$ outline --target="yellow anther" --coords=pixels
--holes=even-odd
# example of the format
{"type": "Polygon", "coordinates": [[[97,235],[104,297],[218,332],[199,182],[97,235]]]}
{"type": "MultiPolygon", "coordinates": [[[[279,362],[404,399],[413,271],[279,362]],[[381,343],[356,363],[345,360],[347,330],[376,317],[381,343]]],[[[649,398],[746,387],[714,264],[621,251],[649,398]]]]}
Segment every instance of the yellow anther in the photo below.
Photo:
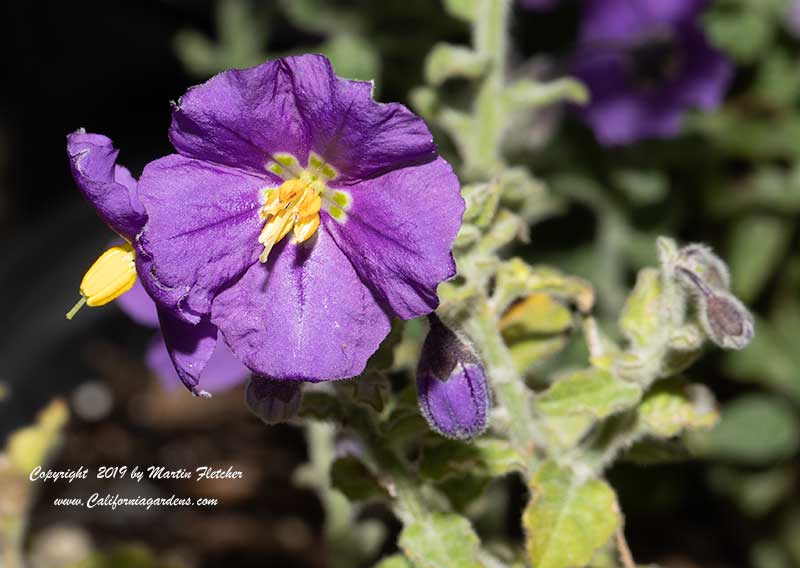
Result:
{"type": "Polygon", "coordinates": [[[309,239],[316,231],[320,223],[319,212],[322,206],[321,192],[325,189],[325,185],[306,172],[303,172],[300,177],[286,181],[276,190],[268,190],[260,214],[266,221],[258,240],[265,247],[258,259],[266,263],[273,246],[294,229],[295,242],[303,242],[309,239]]]}
{"type": "Polygon", "coordinates": [[[309,184],[299,179],[293,179],[283,183],[280,187],[278,192],[279,198],[281,202],[288,202],[305,191],[309,184]]]}
{"type": "Polygon", "coordinates": [[[122,245],[111,247],[100,256],[85,274],[80,285],[81,298],[67,314],[67,319],[72,319],[79,309],[85,304],[91,307],[101,306],[112,301],[131,289],[136,281],[135,253],[129,242],[122,245]]]}
{"type": "Polygon", "coordinates": [[[316,231],[320,223],[320,218],[318,214],[314,214],[313,216],[302,218],[295,223],[293,230],[294,237],[296,242],[301,243],[309,239],[316,231]]]}
{"type": "Polygon", "coordinates": [[[322,202],[320,195],[312,192],[307,192],[303,197],[298,204],[297,213],[299,218],[303,218],[315,215],[321,210],[322,202]]]}

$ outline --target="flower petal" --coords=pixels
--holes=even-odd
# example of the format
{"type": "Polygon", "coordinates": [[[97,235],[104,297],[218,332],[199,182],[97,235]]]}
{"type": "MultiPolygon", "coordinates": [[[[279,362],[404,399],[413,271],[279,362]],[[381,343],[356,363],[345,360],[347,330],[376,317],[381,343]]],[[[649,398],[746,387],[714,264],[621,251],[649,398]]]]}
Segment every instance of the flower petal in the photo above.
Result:
{"type": "MultiPolygon", "coordinates": [[[[244,382],[251,373],[233,354],[224,342],[218,337],[216,347],[199,378],[199,383],[205,389],[212,393],[222,392],[244,382]]],[[[146,353],[146,362],[148,366],[157,376],[165,388],[171,390],[182,383],[176,371],[162,336],[158,334],[153,339],[146,353]]]]}
{"type": "Polygon", "coordinates": [[[259,189],[267,185],[278,185],[242,171],[175,155],[171,155],[148,164],[143,173],[139,185],[140,198],[149,212],[149,219],[138,240],[139,271],[146,289],[159,303],[173,309],[179,317],[194,323],[209,312],[211,301],[216,291],[234,281],[251,265],[256,262],[261,248],[257,239],[264,221],[259,218],[259,189]]]}
{"type": "Polygon", "coordinates": [[[170,311],[159,308],[159,319],[165,345],[181,382],[196,396],[208,397],[209,393],[199,388],[199,378],[216,348],[218,329],[207,320],[202,320],[196,325],[189,324],[172,315],[170,311]]]}
{"type": "Polygon", "coordinates": [[[415,115],[404,106],[396,103],[380,104],[372,98],[373,83],[342,79],[336,76],[328,59],[319,55],[306,55],[298,57],[287,57],[282,61],[293,77],[297,107],[311,130],[311,148],[339,172],[341,180],[357,180],[378,175],[411,164],[432,161],[436,156],[436,148],[431,134],[423,120],[415,115]]]}
{"type": "Polygon", "coordinates": [[[625,42],[633,42],[641,34],[659,26],[674,26],[694,19],[704,8],[707,3],[705,0],[590,0],[583,3],[583,10],[581,22],[580,39],[582,43],[597,42],[599,47],[609,40],[617,40],[625,42]]]}
{"type": "Polygon", "coordinates": [[[307,165],[309,150],[314,150],[339,171],[342,179],[360,179],[413,163],[432,160],[437,155],[432,137],[424,122],[401,104],[380,104],[372,100],[372,83],[341,79],[336,76],[328,60],[322,55],[303,55],[278,59],[249,69],[225,71],[203,84],[189,90],[180,100],[174,111],[169,137],[179,153],[198,159],[261,172],[276,153],[290,153],[303,165],[307,165]]]}
{"type": "Polygon", "coordinates": [[[108,137],[97,134],[90,134],[81,129],[67,136],[67,150],[73,177],[78,187],[85,197],[96,210],[103,221],[113,230],[129,241],[133,240],[142,227],[146,219],[145,213],[136,193],[136,182],[128,170],[115,164],[119,151],[113,148],[112,142],[108,137]]]}
{"type": "Polygon", "coordinates": [[[158,315],[155,303],[147,293],[138,279],[131,289],[116,300],[116,303],[123,312],[135,322],[148,327],[159,327],[158,315]]]}
{"type": "Polygon", "coordinates": [[[213,77],[205,83],[192,88],[180,99],[174,110],[169,135],[172,144],[180,154],[206,161],[263,172],[274,153],[289,152],[304,164],[307,158],[310,141],[310,127],[301,117],[297,108],[294,71],[286,63],[284,58],[247,69],[225,71],[213,77]]]}
{"type": "Polygon", "coordinates": [[[316,381],[351,377],[359,374],[390,329],[389,318],[356,273],[348,260],[322,228],[313,239],[297,246],[285,238],[273,251],[266,265],[256,264],[236,283],[215,297],[212,308],[212,322],[218,325],[230,347],[240,360],[257,374],[275,379],[316,381]]]}
{"type": "Polygon", "coordinates": [[[711,110],[716,108],[720,105],[734,74],[733,64],[722,53],[712,47],[703,34],[695,25],[683,27],[680,33],[683,51],[686,55],[686,67],[678,81],[672,88],[685,105],[692,105],[705,110],[711,110]]]}
{"type": "Polygon", "coordinates": [[[345,223],[340,223],[327,214],[323,214],[323,224],[330,232],[339,247],[349,258],[359,275],[398,316],[408,319],[431,312],[438,306],[437,285],[455,274],[455,264],[450,250],[460,225],[464,207],[458,180],[449,165],[441,158],[427,164],[396,170],[385,175],[350,186],[352,200],[345,223]]]}

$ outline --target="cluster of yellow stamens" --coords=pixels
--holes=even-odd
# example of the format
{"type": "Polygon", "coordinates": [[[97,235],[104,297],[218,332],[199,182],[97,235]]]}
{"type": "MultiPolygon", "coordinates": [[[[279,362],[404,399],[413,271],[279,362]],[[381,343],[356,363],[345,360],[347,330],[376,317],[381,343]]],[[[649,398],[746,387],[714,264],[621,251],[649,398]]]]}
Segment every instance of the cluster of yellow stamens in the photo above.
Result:
{"type": "Polygon", "coordinates": [[[337,174],[333,168],[316,155],[310,154],[308,168],[302,169],[295,158],[288,154],[279,154],[268,164],[267,169],[286,180],[279,187],[266,189],[264,193],[264,203],[259,212],[265,223],[258,240],[265,247],[259,258],[261,262],[266,262],[273,247],[292,230],[295,243],[301,243],[311,238],[318,229],[320,222],[320,211],[324,205],[331,215],[340,222],[344,222],[345,210],[350,204],[349,194],[342,191],[330,191],[327,186],[327,182],[335,178],[337,174]]]}

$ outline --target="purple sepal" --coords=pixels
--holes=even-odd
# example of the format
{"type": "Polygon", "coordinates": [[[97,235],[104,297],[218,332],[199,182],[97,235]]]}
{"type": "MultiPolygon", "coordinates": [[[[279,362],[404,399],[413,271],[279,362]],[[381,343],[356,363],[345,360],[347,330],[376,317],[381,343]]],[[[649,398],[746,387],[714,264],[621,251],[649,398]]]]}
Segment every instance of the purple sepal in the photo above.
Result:
{"type": "Polygon", "coordinates": [[[295,417],[299,409],[302,397],[301,387],[299,381],[277,381],[254,375],[248,382],[245,394],[245,401],[250,410],[266,424],[274,424],[287,421],[295,417]]]}
{"type": "Polygon", "coordinates": [[[487,427],[490,402],[486,377],[480,360],[454,333],[433,315],[429,319],[431,323],[431,329],[424,344],[417,373],[418,398],[421,411],[431,428],[445,437],[462,440],[469,440],[481,434],[487,427]]]}
{"type": "Polygon", "coordinates": [[[119,152],[113,146],[111,139],[103,135],[86,133],[82,128],[67,136],[67,151],[73,177],[79,189],[105,223],[122,237],[131,242],[142,228],[146,220],[144,209],[138,199],[136,181],[126,168],[115,163],[119,152]]]}
{"type": "Polygon", "coordinates": [[[202,320],[196,325],[189,324],[173,316],[169,311],[159,308],[158,312],[161,329],[167,349],[179,378],[184,385],[196,396],[203,397],[211,397],[210,392],[199,388],[199,378],[216,348],[218,329],[207,320],[202,320]]]}

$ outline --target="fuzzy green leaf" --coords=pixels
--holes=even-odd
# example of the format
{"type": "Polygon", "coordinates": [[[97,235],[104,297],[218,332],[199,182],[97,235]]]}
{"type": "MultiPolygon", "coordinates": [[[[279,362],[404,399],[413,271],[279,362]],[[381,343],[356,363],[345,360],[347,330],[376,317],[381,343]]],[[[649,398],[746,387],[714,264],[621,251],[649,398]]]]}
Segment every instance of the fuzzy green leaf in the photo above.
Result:
{"type": "Polygon", "coordinates": [[[651,341],[654,335],[659,331],[661,319],[659,315],[661,299],[661,287],[660,272],[655,269],[650,268],[641,270],[638,274],[635,287],[627,299],[620,317],[619,325],[626,337],[634,347],[642,347],[651,341]]]}
{"type": "Polygon", "coordinates": [[[793,231],[793,224],[774,215],[762,214],[752,214],[733,224],[731,239],[730,266],[733,277],[733,290],[740,299],[747,301],[754,299],[764,285],[783,256],[793,231]]]}
{"type": "Polygon", "coordinates": [[[641,397],[640,386],[620,380],[607,371],[595,368],[589,368],[568,374],[559,380],[537,398],[537,406],[541,412],[547,416],[569,416],[577,414],[586,414],[598,420],[635,405],[641,397]]]}
{"type": "Polygon", "coordinates": [[[598,479],[583,481],[567,468],[563,468],[554,462],[548,461],[541,466],[530,481],[531,499],[522,517],[527,533],[526,547],[530,564],[538,568],[567,568],[587,565],[597,550],[606,543],[620,524],[620,518],[616,495],[608,484],[598,479]]]}
{"type": "Polygon", "coordinates": [[[387,493],[373,474],[360,460],[352,456],[347,456],[336,460],[331,467],[331,485],[341,491],[350,501],[364,501],[389,497],[387,493]]]}
{"type": "Polygon", "coordinates": [[[800,427],[791,405],[784,399],[778,396],[763,394],[749,394],[740,397],[723,407],[721,420],[715,429],[702,436],[698,435],[691,439],[697,451],[723,460],[749,464],[763,464],[785,459],[794,454],[800,446],[800,427]]]}
{"type": "Polygon", "coordinates": [[[444,0],[444,6],[448,13],[454,17],[467,21],[471,21],[474,20],[477,10],[477,0],[444,0]]]}
{"type": "Polygon", "coordinates": [[[405,526],[400,535],[399,546],[418,568],[482,568],[482,563],[478,560],[479,540],[468,520],[460,515],[443,513],[435,513],[423,518],[417,518],[405,526]]]}
{"type": "Polygon", "coordinates": [[[479,77],[487,67],[487,61],[483,56],[468,48],[444,43],[435,45],[425,61],[425,77],[427,82],[432,85],[440,85],[449,79],[456,78],[474,79],[479,77]]]}
{"type": "Polygon", "coordinates": [[[642,424],[650,434],[665,438],[675,436],[685,430],[706,429],[713,427],[719,418],[715,406],[713,396],[709,390],[701,385],[689,384],[679,378],[671,378],[657,382],[647,394],[639,408],[639,416],[642,424]]]}
{"type": "Polygon", "coordinates": [[[374,568],[413,568],[413,566],[407,558],[401,554],[395,554],[381,560],[374,568]]]}

